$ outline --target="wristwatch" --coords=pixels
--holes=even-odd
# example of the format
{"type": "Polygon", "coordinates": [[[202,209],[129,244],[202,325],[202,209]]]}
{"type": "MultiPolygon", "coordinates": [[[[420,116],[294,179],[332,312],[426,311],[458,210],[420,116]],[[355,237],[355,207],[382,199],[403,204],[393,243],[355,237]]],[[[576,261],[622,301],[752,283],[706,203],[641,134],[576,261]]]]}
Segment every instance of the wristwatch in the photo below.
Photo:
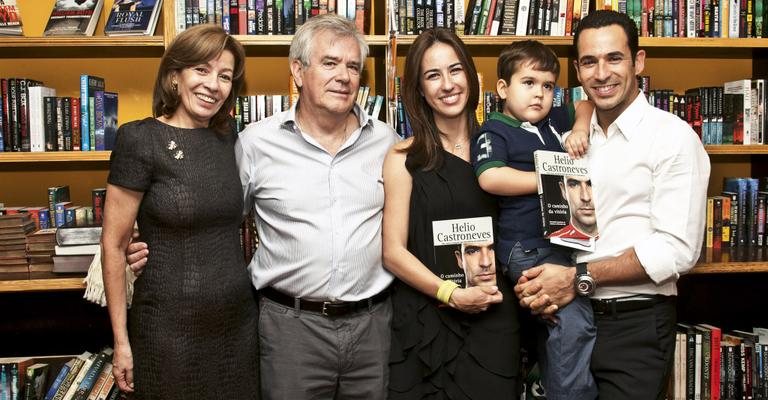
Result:
{"type": "Polygon", "coordinates": [[[575,288],[576,293],[580,296],[588,297],[592,295],[595,291],[596,287],[596,283],[589,273],[587,269],[587,263],[584,262],[576,264],[576,274],[574,282],[575,288]]]}

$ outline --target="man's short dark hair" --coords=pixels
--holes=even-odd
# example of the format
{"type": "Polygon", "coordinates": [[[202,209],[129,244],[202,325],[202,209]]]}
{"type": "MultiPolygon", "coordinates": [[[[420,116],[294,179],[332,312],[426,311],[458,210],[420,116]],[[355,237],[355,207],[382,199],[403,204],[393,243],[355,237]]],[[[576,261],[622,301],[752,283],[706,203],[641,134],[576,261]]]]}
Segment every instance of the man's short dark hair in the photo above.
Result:
{"type": "Polygon", "coordinates": [[[504,48],[499,56],[497,63],[497,73],[498,79],[502,79],[508,83],[512,75],[522,66],[530,63],[536,71],[540,71],[551,72],[557,77],[560,71],[560,64],[555,52],[542,43],[534,40],[525,40],[512,43],[504,48]]]}
{"type": "Polygon", "coordinates": [[[624,31],[626,35],[633,62],[639,50],[639,43],[637,26],[634,22],[628,15],[614,11],[608,10],[597,10],[599,11],[590,12],[585,18],[581,20],[575,31],[573,44],[576,46],[577,58],[579,57],[578,50],[578,42],[581,32],[585,29],[593,29],[605,27],[612,25],[619,25],[624,31]]]}

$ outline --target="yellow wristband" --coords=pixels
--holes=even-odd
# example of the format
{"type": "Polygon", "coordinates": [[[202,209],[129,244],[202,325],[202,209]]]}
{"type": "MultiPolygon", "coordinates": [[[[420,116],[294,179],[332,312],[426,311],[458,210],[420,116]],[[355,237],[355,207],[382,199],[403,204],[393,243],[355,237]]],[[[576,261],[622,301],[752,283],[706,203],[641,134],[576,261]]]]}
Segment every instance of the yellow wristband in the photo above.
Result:
{"type": "Polygon", "coordinates": [[[450,280],[444,280],[437,291],[436,298],[443,303],[448,304],[453,291],[460,286],[454,282],[450,280]]]}

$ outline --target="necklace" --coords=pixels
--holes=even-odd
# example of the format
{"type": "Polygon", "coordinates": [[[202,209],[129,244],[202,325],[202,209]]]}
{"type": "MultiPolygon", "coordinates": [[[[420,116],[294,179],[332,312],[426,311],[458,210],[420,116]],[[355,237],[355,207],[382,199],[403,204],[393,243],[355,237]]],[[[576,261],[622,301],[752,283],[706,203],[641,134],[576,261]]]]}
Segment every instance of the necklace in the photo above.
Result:
{"type": "Polygon", "coordinates": [[[461,152],[465,149],[464,144],[469,142],[469,138],[465,138],[452,144],[450,142],[446,137],[445,140],[447,143],[446,150],[451,151],[451,153],[456,154],[457,152],[461,152]]]}

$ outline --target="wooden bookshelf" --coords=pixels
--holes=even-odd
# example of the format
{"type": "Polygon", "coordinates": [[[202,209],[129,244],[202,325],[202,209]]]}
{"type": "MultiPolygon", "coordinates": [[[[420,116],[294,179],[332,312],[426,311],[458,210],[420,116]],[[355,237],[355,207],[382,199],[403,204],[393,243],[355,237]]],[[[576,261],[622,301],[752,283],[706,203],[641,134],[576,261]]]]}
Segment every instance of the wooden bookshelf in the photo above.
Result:
{"type": "Polygon", "coordinates": [[[78,276],[76,277],[68,277],[44,279],[16,280],[0,280],[0,293],[13,292],[29,292],[52,291],[82,290],[86,287],[83,282],[84,276],[78,276]]]}
{"type": "Polygon", "coordinates": [[[33,162],[37,163],[42,162],[70,162],[93,161],[109,161],[111,153],[111,151],[59,151],[55,152],[0,152],[0,163],[22,163],[33,162]]]}
{"type": "Polygon", "coordinates": [[[0,44],[0,49],[19,48],[46,48],[65,47],[92,48],[95,52],[101,47],[107,48],[116,47],[133,47],[144,48],[151,47],[164,48],[163,36],[131,37],[108,37],[104,36],[100,37],[9,37],[5,36],[0,44]]]}
{"type": "Polygon", "coordinates": [[[751,155],[768,154],[768,145],[706,145],[705,148],[708,154],[713,155],[751,155]]]}

